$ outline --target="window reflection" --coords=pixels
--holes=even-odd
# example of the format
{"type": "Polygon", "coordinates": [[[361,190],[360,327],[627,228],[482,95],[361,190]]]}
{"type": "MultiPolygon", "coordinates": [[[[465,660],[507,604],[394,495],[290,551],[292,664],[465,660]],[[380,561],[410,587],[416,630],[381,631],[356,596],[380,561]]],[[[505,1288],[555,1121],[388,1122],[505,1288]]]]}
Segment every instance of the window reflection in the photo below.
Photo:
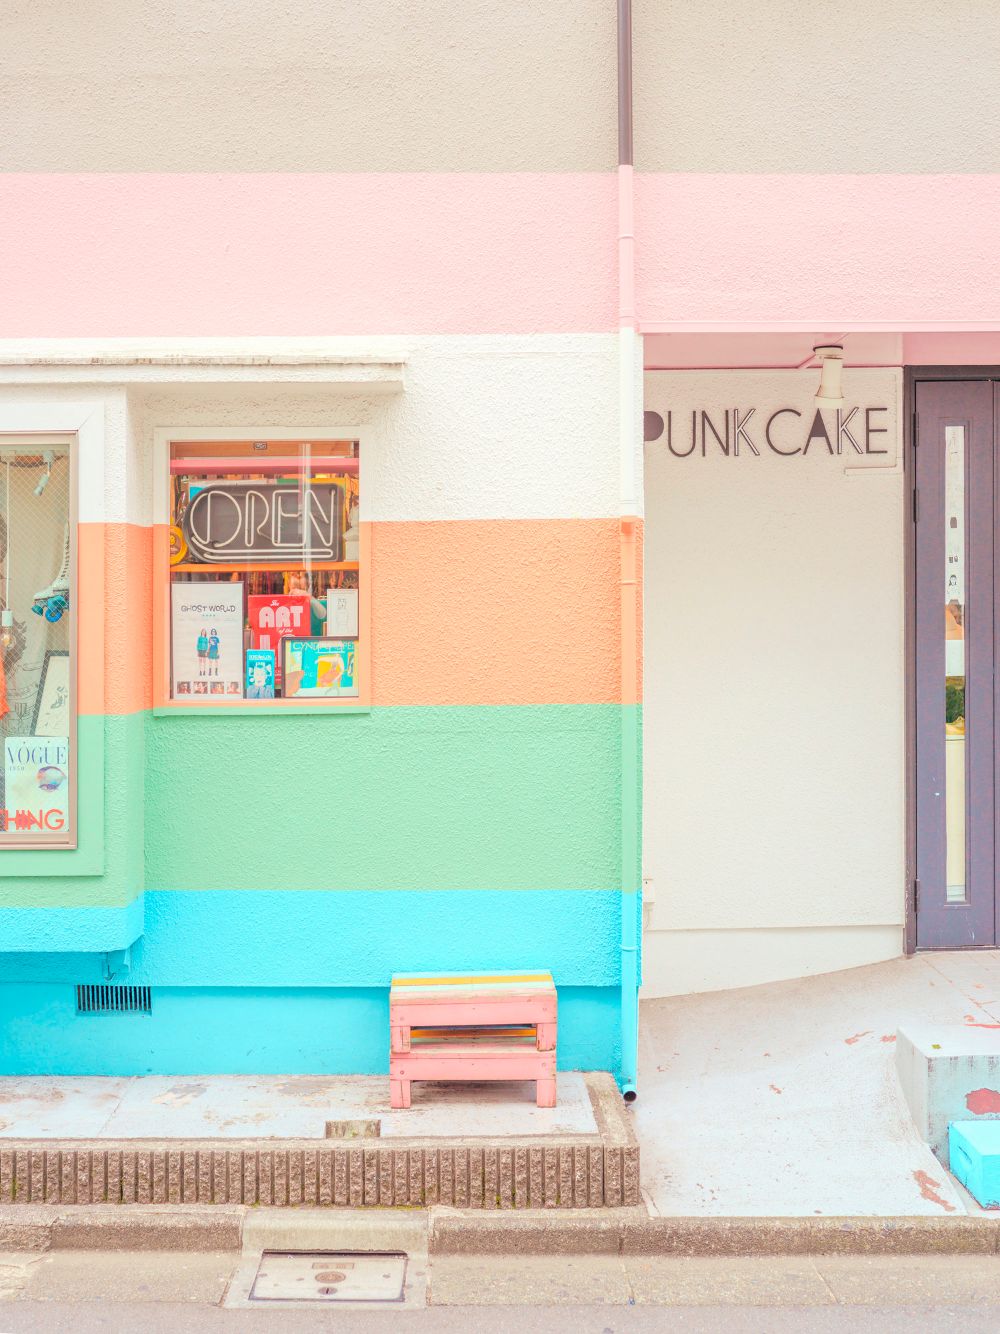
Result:
{"type": "Polygon", "coordinates": [[[946,876],[946,898],[949,903],[967,902],[966,867],[966,606],[965,427],[948,425],[945,429],[945,620],[946,876]]]}

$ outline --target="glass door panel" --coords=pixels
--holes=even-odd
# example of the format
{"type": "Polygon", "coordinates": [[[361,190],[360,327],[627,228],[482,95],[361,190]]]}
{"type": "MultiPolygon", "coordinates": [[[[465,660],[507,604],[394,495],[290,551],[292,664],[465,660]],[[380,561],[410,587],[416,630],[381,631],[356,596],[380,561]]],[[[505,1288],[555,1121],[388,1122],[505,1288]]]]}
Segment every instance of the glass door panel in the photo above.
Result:
{"type": "Polygon", "coordinates": [[[916,941],[920,949],[994,944],[995,780],[994,765],[994,520],[993,385],[985,380],[966,382],[923,382],[916,385],[917,427],[915,443],[916,581],[916,772],[918,912],[916,941]]]}
{"type": "Polygon", "coordinates": [[[967,900],[965,684],[965,627],[966,529],[965,514],[966,426],[953,424],[944,427],[945,509],[945,710],[946,902],[964,904],[967,900]]]}

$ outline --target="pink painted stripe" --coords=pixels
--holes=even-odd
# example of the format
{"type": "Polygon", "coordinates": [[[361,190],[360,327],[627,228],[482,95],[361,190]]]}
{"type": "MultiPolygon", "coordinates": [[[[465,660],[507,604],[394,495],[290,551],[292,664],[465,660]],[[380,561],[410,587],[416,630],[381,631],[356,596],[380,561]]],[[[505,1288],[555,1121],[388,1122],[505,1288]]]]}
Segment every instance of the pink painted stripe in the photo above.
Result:
{"type": "Polygon", "coordinates": [[[937,365],[1000,366],[1000,311],[998,311],[998,333],[917,333],[904,335],[903,341],[903,360],[905,364],[929,366],[937,365]]]}
{"type": "Polygon", "coordinates": [[[1000,214],[1000,175],[827,175],[641,174],[636,177],[637,299],[640,327],[778,327],[790,322],[817,329],[849,330],[871,324],[895,329],[1000,325],[1000,254],[996,221],[1000,214]]]}
{"type": "Polygon", "coordinates": [[[609,332],[617,325],[615,266],[616,180],[614,173],[421,174],[96,175],[12,174],[0,177],[0,201],[5,255],[0,337],[231,335],[609,332]]]}

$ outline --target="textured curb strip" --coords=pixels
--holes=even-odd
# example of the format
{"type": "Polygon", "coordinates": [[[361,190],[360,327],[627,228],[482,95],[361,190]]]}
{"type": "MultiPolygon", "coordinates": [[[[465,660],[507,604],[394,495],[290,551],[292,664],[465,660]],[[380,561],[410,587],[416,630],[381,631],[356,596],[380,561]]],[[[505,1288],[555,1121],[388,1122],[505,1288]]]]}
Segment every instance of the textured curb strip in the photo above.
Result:
{"type": "Polygon", "coordinates": [[[346,1143],[309,1140],[26,1141],[0,1140],[0,1205],[58,1205],[131,1204],[381,1207],[450,1205],[464,1209],[619,1208],[639,1204],[639,1151],[613,1081],[609,1075],[589,1075],[586,1079],[600,1136],[461,1141],[364,1139],[346,1143]]]}
{"type": "Polygon", "coordinates": [[[686,1218],[649,1218],[641,1208],[625,1212],[593,1214],[588,1217],[558,1215],[545,1217],[465,1215],[461,1217],[442,1211],[432,1217],[430,1249],[432,1254],[607,1254],[683,1256],[837,1255],[1000,1254],[1000,1219],[975,1217],[949,1218],[920,1217],[686,1218]]]}
{"type": "Polygon", "coordinates": [[[959,1218],[914,1217],[692,1218],[682,1219],[656,1218],[623,1230],[623,1253],[692,1256],[881,1254],[886,1255],[930,1254],[995,1254],[998,1250],[997,1220],[970,1216],[959,1218]]]}
{"type": "Polygon", "coordinates": [[[391,1247],[437,1255],[630,1255],[703,1256],[997,1254],[1000,1250],[1000,1220],[980,1218],[649,1218],[641,1207],[624,1211],[592,1210],[570,1214],[539,1211],[485,1215],[480,1211],[459,1212],[444,1208],[405,1214],[392,1210],[366,1210],[208,1208],[103,1205],[71,1208],[29,1206],[0,1208],[0,1251],[90,1250],[241,1251],[258,1254],[262,1248],[305,1250],[348,1244],[350,1249],[391,1247]]]}
{"type": "Polygon", "coordinates": [[[0,1207],[0,1251],[86,1250],[143,1251],[233,1251],[241,1248],[245,1209],[184,1209],[126,1208],[104,1205],[63,1210],[56,1206],[0,1207]]]}

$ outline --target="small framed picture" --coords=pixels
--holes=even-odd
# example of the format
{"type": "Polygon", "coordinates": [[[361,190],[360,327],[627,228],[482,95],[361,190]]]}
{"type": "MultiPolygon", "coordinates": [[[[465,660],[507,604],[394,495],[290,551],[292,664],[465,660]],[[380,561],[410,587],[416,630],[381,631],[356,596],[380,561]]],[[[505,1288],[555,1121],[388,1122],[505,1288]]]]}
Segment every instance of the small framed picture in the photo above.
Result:
{"type": "Polygon", "coordinates": [[[68,650],[46,650],[36,697],[31,730],[34,736],[50,736],[67,737],[70,731],[70,661],[68,650]]]}
{"type": "Polygon", "coordinates": [[[290,637],[282,640],[283,662],[284,698],[320,698],[357,696],[359,692],[356,668],[356,641],[326,637],[300,639],[290,637]]]}
{"type": "Polygon", "coordinates": [[[328,589],[326,603],[327,610],[326,629],[326,636],[333,638],[357,638],[359,619],[359,593],[357,589],[328,589]]]}

